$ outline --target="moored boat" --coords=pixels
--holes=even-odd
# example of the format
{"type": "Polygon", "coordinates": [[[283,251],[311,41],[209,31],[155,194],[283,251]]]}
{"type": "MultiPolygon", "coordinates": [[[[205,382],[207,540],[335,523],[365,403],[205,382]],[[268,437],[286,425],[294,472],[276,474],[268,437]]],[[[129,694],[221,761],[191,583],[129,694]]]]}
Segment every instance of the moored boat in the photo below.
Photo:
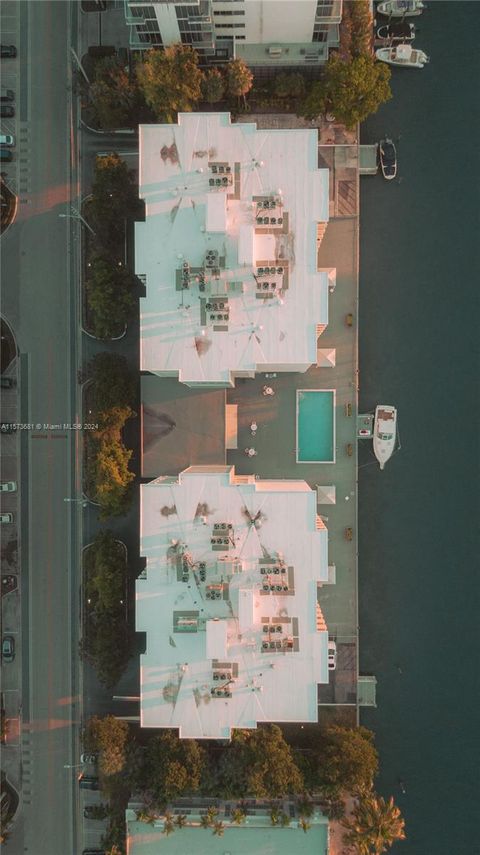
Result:
{"type": "Polygon", "coordinates": [[[383,470],[386,463],[392,455],[395,447],[397,428],[397,411],[395,407],[388,405],[378,405],[375,411],[373,441],[373,451],[380,465],[380,469],[383,470]]]}
{"type": "Polygon", "coordinates": [[[393,22],[379,26],[376,31],[376,38],[380,40],[394,44],[400,42],[410,42],[414,40],[415,36],[415,25],[405,21],[393,21],[393,22]]]}
{"type": "Polygon", "coordinates": [[[379,48],[375,51],[375,55],[378,60],[399,67],[405,67],[422,68],[429,62],[429,58],[424,51],[418,49],[414,49],[411,45],[402,43],[395,46],[379,48]]]}
{"type": "Polygon", "coordinates": [[[379,4],[377,8],[377,13],[387,16],[396,17],[407,17],[420,15],[426,8],[425,3],[420,0],[387,0],[379,4]]]}
{"type": "Polygon", "coordinates": [[[397,173],[397,161],[396,148],[393,142],[390,138],[387,137],[379,142],[379,152],[381,168],[383,176],[386,180],[391,180],[395,178],[397,173]]]}

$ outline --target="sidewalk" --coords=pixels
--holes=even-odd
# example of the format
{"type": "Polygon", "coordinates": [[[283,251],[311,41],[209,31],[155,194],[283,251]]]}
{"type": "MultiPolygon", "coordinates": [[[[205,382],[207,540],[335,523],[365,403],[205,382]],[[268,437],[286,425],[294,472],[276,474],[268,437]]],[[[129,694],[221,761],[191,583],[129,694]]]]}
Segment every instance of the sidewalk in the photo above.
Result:
{"type": "Polygon", "coordinates": [[[129,47],[129,28],[126,23],[123,6],[109,9],[103,12],[81,12],[79,18],[79,54],[80,58],[87,52],[89,46],[113,46],[117,49],[121,47],[129,47]]]}

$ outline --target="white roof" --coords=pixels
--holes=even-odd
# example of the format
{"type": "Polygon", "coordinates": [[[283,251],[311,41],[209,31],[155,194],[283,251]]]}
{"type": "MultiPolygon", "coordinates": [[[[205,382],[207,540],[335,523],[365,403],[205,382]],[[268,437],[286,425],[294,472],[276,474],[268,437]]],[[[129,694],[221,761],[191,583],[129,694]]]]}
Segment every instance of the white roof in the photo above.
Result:
{"type": "Polygon", "coordinates": [[[136,629],[146,633],[147,645],[140,662],[141,726],[179,728],[181,737],[204,738],[229,738],[232,727],[254,728],[259,721],[317,722],[317,684],[328,682],[327,650],[328,632],[316,630],[318,585],[328,581],[327,531],[315,527],[317,496],[303,481],[276,482],[276,490],[260,489],[262,482],[238,483],[232,467],[217,467],[213,473],[204,467],[192,467],[180,474],[178,482],[163,478],[141,486],[141,554],[146,557],[146,573],[136,581],[136,629]],[[207,506],[208,526],[197,515],[198,505],[207,506]],[[224,687],[231,692],[231,697],[212,696],[212,690],[224,687]],[[177,513],[166,516],[160,512],[164,506],[175,507],[177,513]],[[201,579],[199,563],[204,562],[205,581],[201,579]],[[213,536],[220,539],[219,549],[211,541],[213,536]],[[182,581],[186,562],[188,578],[182,581]]]}
{"type": "Polygon", "coordinates": [[[328,274],[317,270],[316,228],[318,222],[327,222],[329,204],[328,169],[318,169],[317,131],[308,129],[258,130],[255,124],[231,124],[229,114],[180,114],[176,125],[140,125],[139,191],[146,204],[146,220],[135,224],[136,273],[146,277],[146,297],[140,300],[141,326],[141,369],[178,376],[183,382],[230,382],[231,373],[260,370],[264,364],[282,370],[305,370],[316,361],[316,325],[328,323],[328,274]],[[219,260],[218,274],[207,273],[206,289],[201,291],[194,275],[203,267],[207,251],[217,251],[219,260]],[[203,308],[216,295],[228,299],[228,322],[216,323],[203,308]],[[195,268],[186,290],[177,290],[178,270],[186,263],[195,268]],[[260,299],[258,268],[269,262],[264,279],[272,296],[260,299]],[[260,202],[269,199],[276,205],[268,213],[269,224],[259,226],[260,202]],[[204,333],[209,342],[209,348],[196,348],[196,342],[204,333]]]}

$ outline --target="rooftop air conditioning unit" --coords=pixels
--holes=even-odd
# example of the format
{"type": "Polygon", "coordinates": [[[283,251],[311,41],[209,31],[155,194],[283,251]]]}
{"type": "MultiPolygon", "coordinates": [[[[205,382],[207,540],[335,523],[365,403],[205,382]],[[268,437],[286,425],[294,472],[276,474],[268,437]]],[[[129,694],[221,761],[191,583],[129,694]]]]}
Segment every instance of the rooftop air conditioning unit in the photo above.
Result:
{"type": "Polygon", "coordinates": [[[282,53],[282,48],[280,47],[269,47],[268,50],[268,54],[273,57],[277,57],[281,55],[282,53]]]}

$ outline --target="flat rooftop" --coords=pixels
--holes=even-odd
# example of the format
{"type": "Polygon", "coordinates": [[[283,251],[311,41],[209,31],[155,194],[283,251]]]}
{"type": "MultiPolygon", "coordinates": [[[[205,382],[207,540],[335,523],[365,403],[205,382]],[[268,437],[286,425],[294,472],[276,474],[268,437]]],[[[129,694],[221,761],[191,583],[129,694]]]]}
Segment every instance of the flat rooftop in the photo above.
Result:
{"type": "Polygon", "coordinates": [[[211,830],[197,827],[185,827],[168,836],[164,835],[162,830],[134,821],[128,822],[128,855],[176,855],[184,855],[188,852],[194,852],[198,855],[239,855],[290,855],[294,852],[298,855],[328,855],[328,826],[327,822],[313,824],[306,834],[297,827],[272,827],[267,819],[268,825],[251,827],[241,826],[226,826],[222,837],[214,836],[211,830]]]}
{"type": "Polygon", "coordinates": [[[303,480],[279,481],[257,480],[252,476],[236,476],[234,467],[196,467],[183,471],[177,478],[165,477],[141,486],[141,554],[146,557],[146,569],[136,583],[136,629],[146,633],[147,647],[140,661],[141,726],[179,728],[181,738],[229,738],[233,727],[254,728],[258,722],[317,722],[317,685],[328,682],[327,650],[328,635],[319,600],[320,585],[328,580],[328,554],[327,531],[317,513],[317,493],[303,480]]]}
{"type": "Polygon", "coordinates": [[[139,126],[139,194],[145,202],[146,220],[135,225],[135,267],[146,286],[146,296],[140,300],[141,370],[177,378],[186,384],[215,383],[232,386],[233,376],[252,376],[258,370],[305,371],[317,359],[317,326],[328,323],[328,275],[317,269],[318,226],[329,221],[329,172],[318,167],[316,129],[258,129],[254,123],[231,124],[229,113],[179,114],[178,124],[139,126]]]}

